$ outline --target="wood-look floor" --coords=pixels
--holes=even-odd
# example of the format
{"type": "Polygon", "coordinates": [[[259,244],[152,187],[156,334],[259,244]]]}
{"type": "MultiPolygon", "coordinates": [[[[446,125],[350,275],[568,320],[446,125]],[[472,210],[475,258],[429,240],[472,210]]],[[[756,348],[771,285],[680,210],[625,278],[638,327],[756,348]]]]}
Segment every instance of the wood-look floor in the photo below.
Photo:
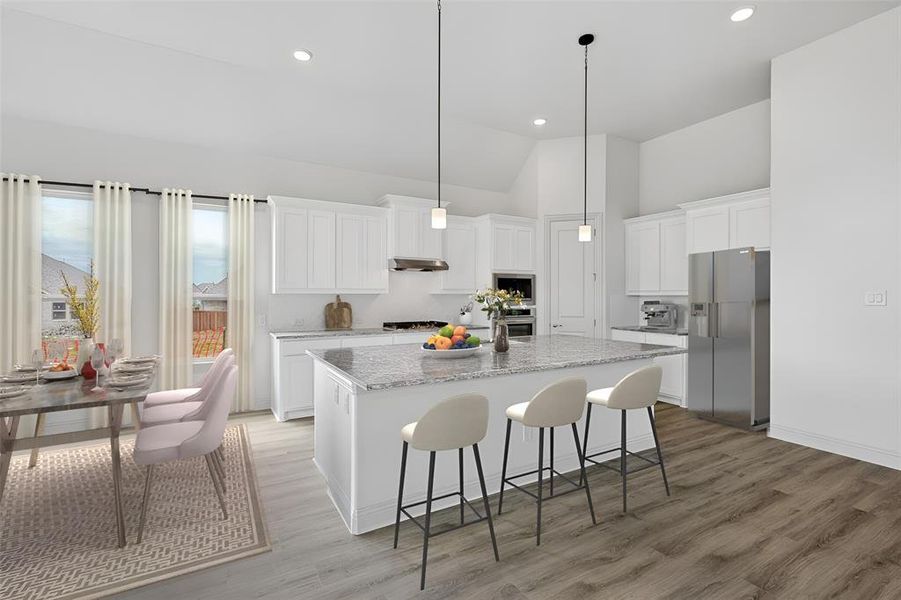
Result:
{"type": "MultiPolygon", "coordinates": [[[[242,419],[249,427],[267,521],[273,541],[273,552],[149,586],[120,596],[132,599],[360,599],[436,598],[534,600],[601,598],[658,599],[819,598],[901,598],[901,473],[887,469],[695,419],[678,408],[659,406],[658,421],[673,497],[666,498],[658,470],[648,469],[630,479],[630,514],[622,515],[618,475],[595,466],[590,477],[599,524],[592,527],[583,493],[570,494],[545,504],[541,547],[534,546],[534,507],[522,493],[505,496],[505,513],[495,520],[501,563],[493,561],[487,529],[479,524],[432,539],[426,591],[418,592],[421,533],[411,524],[402,525],[400,548],[393,551],[391,527],[357,537],[349,534],[326,495],[324,483],[311,462],[313,429],[311,420],[279,424],[263,414],[242,419]]],[[[436,521],[450,521],[459,514],[451,508],[436,521]]]]}

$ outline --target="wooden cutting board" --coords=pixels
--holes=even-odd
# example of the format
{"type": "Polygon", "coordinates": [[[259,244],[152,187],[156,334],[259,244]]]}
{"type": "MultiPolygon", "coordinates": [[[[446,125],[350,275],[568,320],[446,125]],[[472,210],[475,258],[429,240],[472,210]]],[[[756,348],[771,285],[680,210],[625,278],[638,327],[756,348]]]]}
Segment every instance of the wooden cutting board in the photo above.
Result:
{"type": "Polygon", "coordinates": [[[341,300],[340,295],[338,295],[335,302],[330,303],[325,306],[325,317],[326,329],[330,330],[341,329],[350,329],[352,326],[352,309],[351,304],[341,300]]]}

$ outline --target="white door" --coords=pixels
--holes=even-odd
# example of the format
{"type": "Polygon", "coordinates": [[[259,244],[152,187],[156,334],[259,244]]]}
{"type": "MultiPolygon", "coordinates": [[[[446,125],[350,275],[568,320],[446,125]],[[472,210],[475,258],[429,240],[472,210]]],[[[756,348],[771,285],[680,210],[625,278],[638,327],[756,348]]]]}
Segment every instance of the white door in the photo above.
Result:
{"type": "Polygon", "coordinates": [[[551,221],[548,249],[550,260],[550,301],[549,314],[552,334],[574,334],[595,337],[595,301],[596,275],[595,266],[596,244],[601,243],[595,233],[592,242],[578,242],[578,228],[582,221],[551,221]]]}

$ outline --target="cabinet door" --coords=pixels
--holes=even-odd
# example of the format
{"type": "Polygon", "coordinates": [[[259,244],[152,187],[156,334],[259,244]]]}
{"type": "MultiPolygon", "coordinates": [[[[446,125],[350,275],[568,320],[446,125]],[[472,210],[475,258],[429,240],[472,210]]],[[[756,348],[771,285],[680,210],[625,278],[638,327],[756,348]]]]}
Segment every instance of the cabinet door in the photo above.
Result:
{"type": "Polygon", "coordinates": [[[444,259],[448,264],[448,270],[441,273],[441,287],[443,291],[459,291],[463,293],[473,293],[476,288],[476,232],[474,224],[456,222],[449,218],[443,244],[444,248],[442,254],[444,259]]]}
{"type": "Polygon", "coordinates": [[[770,248],[770,203],[768,199],[761,199],[736,204],[730,207],[730,248],[752,247],[759,248],[770,248]]]}
{"type": "Polygon", "coordinates": [[[384,291],[388,289],[387,248],[387,225],[384,218],[368,216],[365,219],[365,241],[364,250],[365,278],[364,283],[366,289],[377,291],[384,291]]]}
{"type": "Polygon", "coordinates": [[[309,217],[307,209],[300,208],[272,207],[273,254],[273,293],[289,293],[306,290],[308,286],[308,241],[309,217]]]}
{"type": "Polygon", "coordinates": [[[676,398],[681,400],[684,396],[684,355],[676,355],[674,356],[663,356],[654,358],[654,362],[661,367],[663,372],[661,381],[660,394],[666,396],[676,398]]]}
{"type": "Polygon", "coordinates": [[[636,231],[636,227],[632,225],[627,225],[625,230],[626,254],[626,290],[627,294],[636,295],[640,293],[639,272],[640,237],[636,231]]]}
{"type": "Polygon", "coordinates": [[[516,228],[512,225],[500,224],[494,224],[492,228],[493,248],[493,271],[498,272],[516,270],[515,253],[516,228]]]}
{"type": "Polygon", "coordinates": [[[516,226],[514,232],[514,258],[515,268],[520,271],[535,271],[534,259],[535,251],[535,245],[534,240],[535,236],[535,232],[532,227],[524,226],[516,226]]]}
{"type": "Polygon", "coordinates": [[[687,294],[688,286],[688,262],[686,250],[686,227],[684,219],[662,221],[660,225],[660,291],[678,294],[687,294]]]}
{"type": "Polygon", "coordinates": [[[728,207],[716,207],[712,208],[701,209],[688,212],[686,220],[687,224],[687,250],[689,254],[695,253],[717,251],[729,248],[729,212],[728,207]]]}
{"type": "Polygon", "coordinates": [[[660,289],[660,236],[658,223],[648,223],[636,227],[635,231],[638,239],[639,292],[647,293],[657,293],[660,289]]]}
{"type": "Polygon", "coordinates": [[[434,229],[431,226],[431,211],[429,209],[420,211],[420,234],[421,240],[419,252],[416,256],[423,258],[429,258],[433,259],[441,256],[443,238],[445,237],[442,230],[434,229]]]}
{"type": "Polygon", "coordinates": [[[336,339],[309,341],[285,341],[280,344],[279,369],[279,381],[275,382],[278,393],[278,414],[281,420],[295,418],[312,414],[313,404],[313,359],[306,354],[307,349],[323,349],[339,347],[340,343],[336,339]]]}
{"type": "Polygon", "coordinates": [[[308,233],[307,237],[308,277],[308,289],[333,290],[336,286],[336,216],[333,211],[309,210],[308,233]]]}
{"type": "Polygon", "coordinates": [[[395,207],[393,211],[394,225],[393,231],[394,257],[419,258],[422,235],[422,212],[419,208],[409,207],[395,207]]]}
{"type": "Polygon", "coordinates": [[[337,214],[337,266],[336,283],[339,291],[359,289],[365,287],[366,281],[366,259],[365,255],[366,241],[366,226],[365,217],[357,215],[345,214],[337,214]]]}

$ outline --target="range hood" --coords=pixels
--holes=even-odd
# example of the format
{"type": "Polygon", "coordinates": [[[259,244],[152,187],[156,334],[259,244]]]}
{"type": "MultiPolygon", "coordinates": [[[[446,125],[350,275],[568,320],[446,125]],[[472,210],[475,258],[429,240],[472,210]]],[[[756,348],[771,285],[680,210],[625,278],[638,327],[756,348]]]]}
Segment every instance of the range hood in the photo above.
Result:
{"type": "Polygon", "coordinates": [[[394,271],[419,271],[423,272],[442,271],[448,270],[448,265],[444,260],[436,259],[400,258],[392,258],[389,262],[389,268],[394,271]]]}

